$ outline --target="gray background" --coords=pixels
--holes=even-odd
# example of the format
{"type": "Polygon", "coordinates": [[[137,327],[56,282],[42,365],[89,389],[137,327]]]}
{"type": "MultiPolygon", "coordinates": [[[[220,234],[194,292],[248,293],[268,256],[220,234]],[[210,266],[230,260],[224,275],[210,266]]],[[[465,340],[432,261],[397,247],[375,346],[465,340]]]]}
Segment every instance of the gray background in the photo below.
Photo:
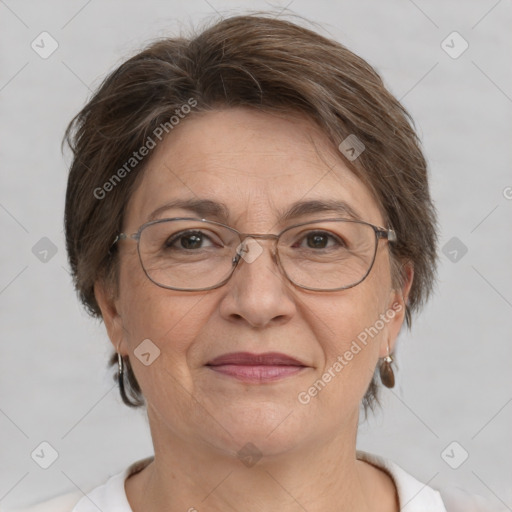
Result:
{"type": "MultiPolygon", "coordinates": [[[[430,163],[432,193],[439,211],[441,248],[455,236],[468,252],[455,262],[442,252],[437,292],[409,332],[403,331],[399,338],[397,388],[384,392],[384,409],[359,427],[358,447],[390,458],[430,486],[459,485],[512,510],[512,388],[511,384],[512,252],[512,175],[511,168],[512,58],[512,8],[510,0],[452,1],[389,0],[381,1],[285,1],[271,4],[277,11],[294,12],[320,24],[320,32],[337,39],[375,65],[394,94],[401,99],[415,119],[430,163]],[[451,58],[440,45],[451,32],[458,31],[470,46],[459,58],[451,58]],[[460,463],[465,449],[470,456],[457,470],[450,467],[441,454],[452,441],[459,443],[449,454],[451,464],[460,463]]],[[[59,145],[65,126],[106,73],[154,37],[176,34],[214,16],[272,7],[267,2],[203,1],[30,1],[1,0],[0,5],[1,60],[0,65],[1,166],[0,211],[1,240],[0,307],[2,331],[0,367],[0,506],[10,508],[70,490],[91,488],[131,462],[153,453],[145,416],[122,406],[106,363],[111,347],[101,324],[88,318],[76,299],[68,274],[62,228],[63,207],[69,155],[62,156],[59,145]],[[34,462],[30,453],[44,440],[57,450],[59,458],[45,471],[34,462]],[[48,31],[60,46],[48,59],[42,59],[30,46],[42,31],[48,31]],[[56,245],[57,253],[43,262],[31,250],[44,236],[56,245]]],[[[456,52],[462,41],[448,41],[456,52]]]]}

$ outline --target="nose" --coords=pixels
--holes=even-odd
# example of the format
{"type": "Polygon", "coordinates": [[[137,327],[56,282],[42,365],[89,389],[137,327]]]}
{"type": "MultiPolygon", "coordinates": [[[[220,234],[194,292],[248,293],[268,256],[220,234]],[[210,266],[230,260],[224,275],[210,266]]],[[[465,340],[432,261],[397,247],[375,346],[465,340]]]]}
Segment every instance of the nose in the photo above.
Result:
{"type": "Polygon", "coordinates": [[[296,310],[295,303],[293,299],[293,287],[282,273],[278,265],[274,242],[272,239],[258,239],[251,237],[245,239],[237,251],[238,264],[231,278],[225,286],[225,294],[220,305],[220,314],[229,321],[244,322],[252,327],[261,328],[273,323],[285,323],[291,319],[296,310]]]}

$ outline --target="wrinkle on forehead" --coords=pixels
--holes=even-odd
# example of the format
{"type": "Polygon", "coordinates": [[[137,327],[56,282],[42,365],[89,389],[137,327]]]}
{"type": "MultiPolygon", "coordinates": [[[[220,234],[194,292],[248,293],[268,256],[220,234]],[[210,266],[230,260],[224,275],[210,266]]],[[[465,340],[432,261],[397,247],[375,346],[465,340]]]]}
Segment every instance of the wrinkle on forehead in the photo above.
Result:
{"type": "Polygon", "coordinates": [[[274,224],[278,212],[285,210],[287,205],[300,199],[315,199],[325,197],[342,199],[363,211],[364,220],[379,222],[382,216],[377,204],[370,191],[337,154],[326,135],[308,118],[291,120],[245,109],[232,109],[227,111],[211,112],[187,119],[155,149],[139,186],[134,193],[130,217],[137,217],[139,222],[161,204],[177,197],[215,198],[230,205],[230,212],[234,220],[249,222],[274,224]]]}

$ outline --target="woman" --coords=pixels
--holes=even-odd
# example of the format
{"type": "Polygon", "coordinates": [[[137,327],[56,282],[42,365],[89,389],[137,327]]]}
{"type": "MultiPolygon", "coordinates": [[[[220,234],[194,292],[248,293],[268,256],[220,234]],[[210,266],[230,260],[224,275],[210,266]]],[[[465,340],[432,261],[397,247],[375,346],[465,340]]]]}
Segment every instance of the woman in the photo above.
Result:
{"type": "Polygon", "coordinates": [[[227,18],[191,39],[165,39],[146,48],[111,74],[68,128],[67,139],[74,152],[67,190],[65,220],[69,258],[79,297],[92,315],[103,318],[113,347],[121,395],[127,406],[146,407],[156,456],[137,462],[85,496],[67,495],[37,510],[108,511],[334,510],[339,511],[445,511],[447,503],[438,491],[416,480],[392,461],[355,449],[360,405],[367,411],[378,403],[378,375],[384,386],[394,387],[393,350],[404,321],[408,325],[433,288],[436,262],[436,215],[429,193],[426,164],[408,116],[371,67],[340,44],[291,23],[256,15],[227,18]]]}

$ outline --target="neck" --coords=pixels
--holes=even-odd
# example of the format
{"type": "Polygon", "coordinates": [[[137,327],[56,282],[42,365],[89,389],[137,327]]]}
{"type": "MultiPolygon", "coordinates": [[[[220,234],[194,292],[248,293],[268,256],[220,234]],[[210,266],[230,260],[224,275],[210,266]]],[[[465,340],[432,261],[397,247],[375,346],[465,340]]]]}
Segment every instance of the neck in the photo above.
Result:
{"type": "Polygon", "coordinates": [[[276,455],[257,457],[243,461],[235,455],[228,455],[210,447],[206,447],[196,440],[192,442],[170,436],[163,436],[153,421],[152,434],[156,454],[153,462],[142,471],[127,480],[125,486],[128,499],[134,512],[141,512],[145,510],[173,512],[178,511],[200,512],[204,510],[215,512],[243,509],[248,512],[258,512],[262,510],[286,512],[335,510],[339,512],[398,511],[394,484],[384,472],[356,458],[355,435],[347,436],[342,430],[337,438],[328,443],[306,446],[276,455]]]}

